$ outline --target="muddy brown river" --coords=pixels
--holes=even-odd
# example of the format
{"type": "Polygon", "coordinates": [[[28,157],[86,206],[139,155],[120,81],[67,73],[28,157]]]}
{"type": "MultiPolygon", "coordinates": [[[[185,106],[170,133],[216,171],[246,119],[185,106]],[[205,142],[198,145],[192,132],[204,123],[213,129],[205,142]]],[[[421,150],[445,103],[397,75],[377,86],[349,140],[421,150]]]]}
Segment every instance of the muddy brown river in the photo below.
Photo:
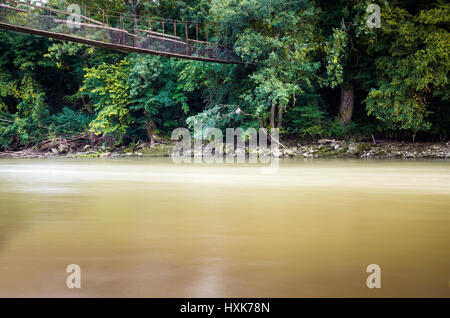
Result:
{"type": "Polygon", "coordinates": [[[450,161],[303,160],[284,160],[275,174],[262,174],[257,164],[175,164],[169,159],[136,159],[90,159],[0,160],[0,297],[351,297],[450,297],[450,161]],[[66,285],[68,264],[77,264],[81,269],[81,289],[69,289],[66,285]],[[381,270],[381,288],[369,289],[366,284],[368,264],[378,264],[381,270]]]}

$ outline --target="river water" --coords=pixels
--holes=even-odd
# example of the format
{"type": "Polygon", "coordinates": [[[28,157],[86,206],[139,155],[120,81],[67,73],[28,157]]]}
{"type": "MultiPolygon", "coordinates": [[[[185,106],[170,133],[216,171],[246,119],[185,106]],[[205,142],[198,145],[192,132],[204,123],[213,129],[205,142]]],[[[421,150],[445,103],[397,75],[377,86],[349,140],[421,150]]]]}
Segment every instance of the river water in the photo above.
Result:
{"type": "Polygon", "coordinates": [[[351,297],[450,297],[450,161],[285,160],[275,174],[263,174],[257,165],[247,164],[175,164],[169,159],[92,159],[0,160],[0,296],[43,297],[351,297]],[[78,264],[81,269],[81,289],[69,289],[66,285],[68,264],[78,264]],[[369,289],[366,284],[368,264],[378,264],[381,269],[381,289],[369,289]]]}

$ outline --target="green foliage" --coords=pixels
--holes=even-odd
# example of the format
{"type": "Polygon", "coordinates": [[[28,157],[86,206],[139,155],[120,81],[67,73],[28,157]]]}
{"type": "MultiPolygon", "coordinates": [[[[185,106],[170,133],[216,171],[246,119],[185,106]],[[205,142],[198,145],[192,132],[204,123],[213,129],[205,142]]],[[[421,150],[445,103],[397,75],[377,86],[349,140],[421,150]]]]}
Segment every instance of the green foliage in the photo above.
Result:
{"type": "Polygon", "coordinates": [[[170,18],[180,21],[215,21],[214,25],[199,27],[201,38],[208,29],[210,41],[224,43],[226,39],[221,35],[226,30],[234,50],[248,65],[231,65],[172,59],[156,56],[120,53],[79,44],[51,40],[44,38],[0,30],[0,148],[18,148],[35,144],[49,135],[66,135],[90,131],[119,139],[125,136],[135,142],[139,139],[150,138],[153,132],[168,134],[176,127],[188,125],[192,129],[195,121],[200,121],[204,127],[269,127],[272,116],[280,125],[284,134],[302,137],[365,135],[392,136],[399,131],[428,133],[428,138],[448,138],[450,124],[448,71],[450,67],[449,54],[449,35],[450,5],[444,0],[415,1],[409,0],[376,1],[381,7],[381,29],[369,29],[366,24],[368,0],[233,0],[139,1],[84,0],[88,6],[107,8],[122,12],[126,16],[137,13],[170,18]],[[339,112],[340,88],[352,83],[355,93],[355,107],[352,122],[344,127],[336,118],[339,112]],[[214,30],[217,25],[219,32],[217,39],[214,30]]]}
{"type": "Polygon", "coordinates": [[[438,7],[431,8],[427,6],[412,13],[401,7],[403,2],[395,1],[390,5],[385,7],[383,11],[383,24],[381,36],[377,45],[370,47],[376,55],[375,61],[377,68],[378,85],[370,90],[366,100],[368,112],[380,120],[390,129],[405,129],[415,131],[430,129],[431,123],[425,119],[430,113],[428,105],[432,97],[448,100],[449,96],[449,88],[448,75],[450,68],[449,52],[450,48],[450,35],[448,31],[450,22],[450,4],[439,1],[435,1],[438,7]]]}
{"type": "Polygon", "coordinates": [[[355,122],[353,122],[348,125],[343,126],[338,120],[331,120],[325,123],[325,128],[323,128],[323,135],[327,137],[347,137],[352,131],[356,132],[361,130],[356,128],[358,127],[357,126],[355,122]]]}
{"type": "Polygon", "coordinates": [[[287,126],[286,133],[293,135],[298,135],[302,137],[313,137],[325,134],[324,133],[324,123],[326,120],[323,101],[318,94],[311,92],[309,94],[305,93],[297,98],[291,112],[286,115],[286,124],[287,126]]]}
{"type": "Polygon", "coordinates": [[[317,46],[314,29],[317,23],[316,18],[318,11],[310,1],[299,1],[292,5],[288,5],[286,1],[278,0],[254,1],[226,1],[219,0],[213,1],[211,11],[216,19],[226,24],[238,38],[235,44],[235,50],[241,57],[245,61],[257,64],[257,69],[250,76],[253,85],[241,96],[246,106],[246,110],[264,122],[269,116],[269,111],[274,104],[280,112],[285,112],[296,95],[301,95],[312,89],[317,78],[316,73],[321,64],[313,59],[317,46]]]}
{"type": "Polygon", "coordinates": [[[17,145],[26,146],[40,141],[42,137],[44,132],[41,127],[35,125],[30,118],[22,118],[2,112],[0,112],[0,148],[8,148],[13,144],[17,145]]]}
{"type": "Polygon", "coordinates": [[[40,126],[44,125],[47,120],[49,115],[48,107],[44,100],[44,93],[38,88],[36,86],[31,76],[27,76],[22,79],[21,87],[18,94],[18,98],[20,102],[17,105],[17,113],[22,117],[30,117],[33,122],[40,126]]]}
{"type": "Polygon", "coordinates": [[[90,124],[91,130],[97,134],[103,134],[117,137],[125,133],[132,122],[129,108],[130,100],[129,102],[130,87],[128,83],[129,63],[124,60],[114,64],[108,64],[104,63],[99,66],[85,69],[86,72],[83,87],[79,90],[88,96],[93,102],[97,115],[95,119],[90,124]]]}
{"type": "Polygon", "coordinates": [[[328,77],[325,82],[333,88],[342,83],[344,79],[344,68],[343,61],[348,39],[344,28],[340,28],[333,31],[332,39],[326,44],[325,48],[327,64],[326,69],[328,77]]]}
{"type": "Polygon", "coordinates": [[[62,135],[87,132],[89,128],[90,122],[94,119],[92,115],[81,113],[74,111],[67,107],[64,107],[62,112],[52,116],[50,122],[48,130],[51,135],[62,135]]]}
{"type": "Polygon", "coordinates": [[[151,120],[166,133],[181,124],[173,117],[176,113],[178,118],[182,113],[187,113],[189,109],[186,91],[181,84],[177,82],[177,61],[156,56],[134,55],[130,56],[129,60],[132,65],[128,79],[128,83],[130,87],[130,109],[135,112],[139,123],[143,124],[151,120]]]}
{"type": "Polygon", "coordinates": [[[235,105],[215,105],[201,112],[187,118],[186,122],[189,128],[189,129],[193,131],[196,124],[201,124],[203,131],[210,127],[222,129],[229,127],[233,120],[237,120],[239,116],[236,112],[239,106],[235,105]]]}

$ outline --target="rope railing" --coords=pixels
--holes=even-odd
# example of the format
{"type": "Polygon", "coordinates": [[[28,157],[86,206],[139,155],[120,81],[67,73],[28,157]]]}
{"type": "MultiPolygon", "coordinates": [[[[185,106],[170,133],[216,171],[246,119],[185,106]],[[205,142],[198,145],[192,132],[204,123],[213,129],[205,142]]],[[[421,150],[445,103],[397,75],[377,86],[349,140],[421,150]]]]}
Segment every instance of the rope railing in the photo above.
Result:
{"type": "Polygon", "coordinates": [[[105,13],[108,11],[98,8],[81,7],[79,15],[68,12],[64,1],[58,1],[59,7],[53,1],[51,5],[34,3],[29,1],[20,0],[0,0],[0,27],[8,30],[45,36],[52,38],[82,43],[124,51],[161,55],[173,57],[213,62],[238,64],[242,63],[231,49],[227,47],[228,40],[226,36],[220,41],[218,24],[209,24],[150,17],[138,16],[122,13],[116,16],[105,13]],[[205,35],[205,39],[200,37],[200,33],[205,35]],[[213,37],[209,36],[213,32],[213,37]],[[210,42],[211,37],[214,42],[210,42]]]}

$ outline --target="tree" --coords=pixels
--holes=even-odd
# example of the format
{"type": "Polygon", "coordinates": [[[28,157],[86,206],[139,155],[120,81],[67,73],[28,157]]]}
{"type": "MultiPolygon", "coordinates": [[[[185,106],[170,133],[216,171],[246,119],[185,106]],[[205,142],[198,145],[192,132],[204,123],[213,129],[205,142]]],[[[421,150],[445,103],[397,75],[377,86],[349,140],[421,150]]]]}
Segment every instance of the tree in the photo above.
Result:
{"type": "Polygon", "coordinates": [[[126,133],[129,126],[132,122],[129,109],[129,102],[130,87],[127,80],[129,72],[129,64],[126,59],[114,64],[108,64],[104,63],[98,66],[86,69],[85,77],[81,92],[85,92],[93,102],[94,107],[97,113],[96,118],[90,124],[91,130],[97,134],[102,134],[108,136],[119,137],[126,133]]]}
{"type": "MultiPolygon", "coordinates": [[[[54,64],[42,58],[48,47],[48,40],[20,34],[14,35],[8,32],[0,31],[0,47],[2,47],[2,54],[0,54],[0,147],[5,148],[9,147],[25,146],[40,141],[44,135],[45,127],[51,111],[46,98],[50,91],[42,84],[47,82],[51,83],[61,74],[55,68],[54,64]]],[[[55,88],[60,88],[63,81],[55,84],[55,88]]]]}
{"type": "Polygon", "coordinates": [[[368,45],[374,40],[377,31],[368,27],[366,22],[368,17],[367,9],[371,1],[363,0],[339,0],[332,3],[328,1],[316,0],[316,4],[321,8],[320,25],[321,33],[326,39],[324,49],[327,78],[324,83],[332,88],[339,86],[340,94],[340,98],[338,114],[337,118],[342,125],[345,126],[351,123],[354,111],[355,99],[355,92],[356,88],[363,89],[370,84],[371,80],[367,78],[367,74],[370,70],[373,59],[367,52],[368,45]]]}
{"type": "Polygon", "coordinates": [[[433,99],[438,99],[442,103],[449,100],[450,94],[448,78],[450,67],[449,53],[450,49],[450,35],[448,31],[450,22],[450,5],[446,2],[437,0],[424,2],[399,1],[394,1],[382,9],[382,26],[379,38],[369,48],[376,57],[377,82],[375,87],[371,89],[366,99],[368,112],[383,122],[388,129],[411,130],[414,141],[417,132],[431,128],[431,123],[425,119],[430,114],[429,105],[433,99]]]}
{"type": "Polygon", "coordinates": [[[136,122],[144,125],[150,142],[153,140],[153,132],[159,127],[166,132],[176,127],[181,123],[176,119],[182,117],[182,113],[187,113],[189,109],[188,102],[188,97],[184,89],[177,81],[179,62],[173,59],[168,59],[163,57],[132,54],[128,59],[131,65],[130,73],[128,79],[128,83],[130,87],[130,109],[135,112],[136,122]]]}
{"type": "Polygon", "coordinates": [[[224,24],[224,28],[230,29],[233,37],[237,39],[234,45],[235,50],[243,60],[256,65],[256,69],[250,76],[254,86],[242,95],[243,100],[247,103],[248,111],[258,118],[263,127],[268,119],[270,127],[283,128],[283,114],[289,106],[295,104],[296,96],[303,94],[308,90],[313,89],[316,73],[321,65],[313,59],[317,46],[315,28],[317,21],[317,11],[312,2],[305,0],[288,3],[282,0],[273,0],[257,1],[217,0],[212,2],[211,13],[214,18],[224,24]]]}

